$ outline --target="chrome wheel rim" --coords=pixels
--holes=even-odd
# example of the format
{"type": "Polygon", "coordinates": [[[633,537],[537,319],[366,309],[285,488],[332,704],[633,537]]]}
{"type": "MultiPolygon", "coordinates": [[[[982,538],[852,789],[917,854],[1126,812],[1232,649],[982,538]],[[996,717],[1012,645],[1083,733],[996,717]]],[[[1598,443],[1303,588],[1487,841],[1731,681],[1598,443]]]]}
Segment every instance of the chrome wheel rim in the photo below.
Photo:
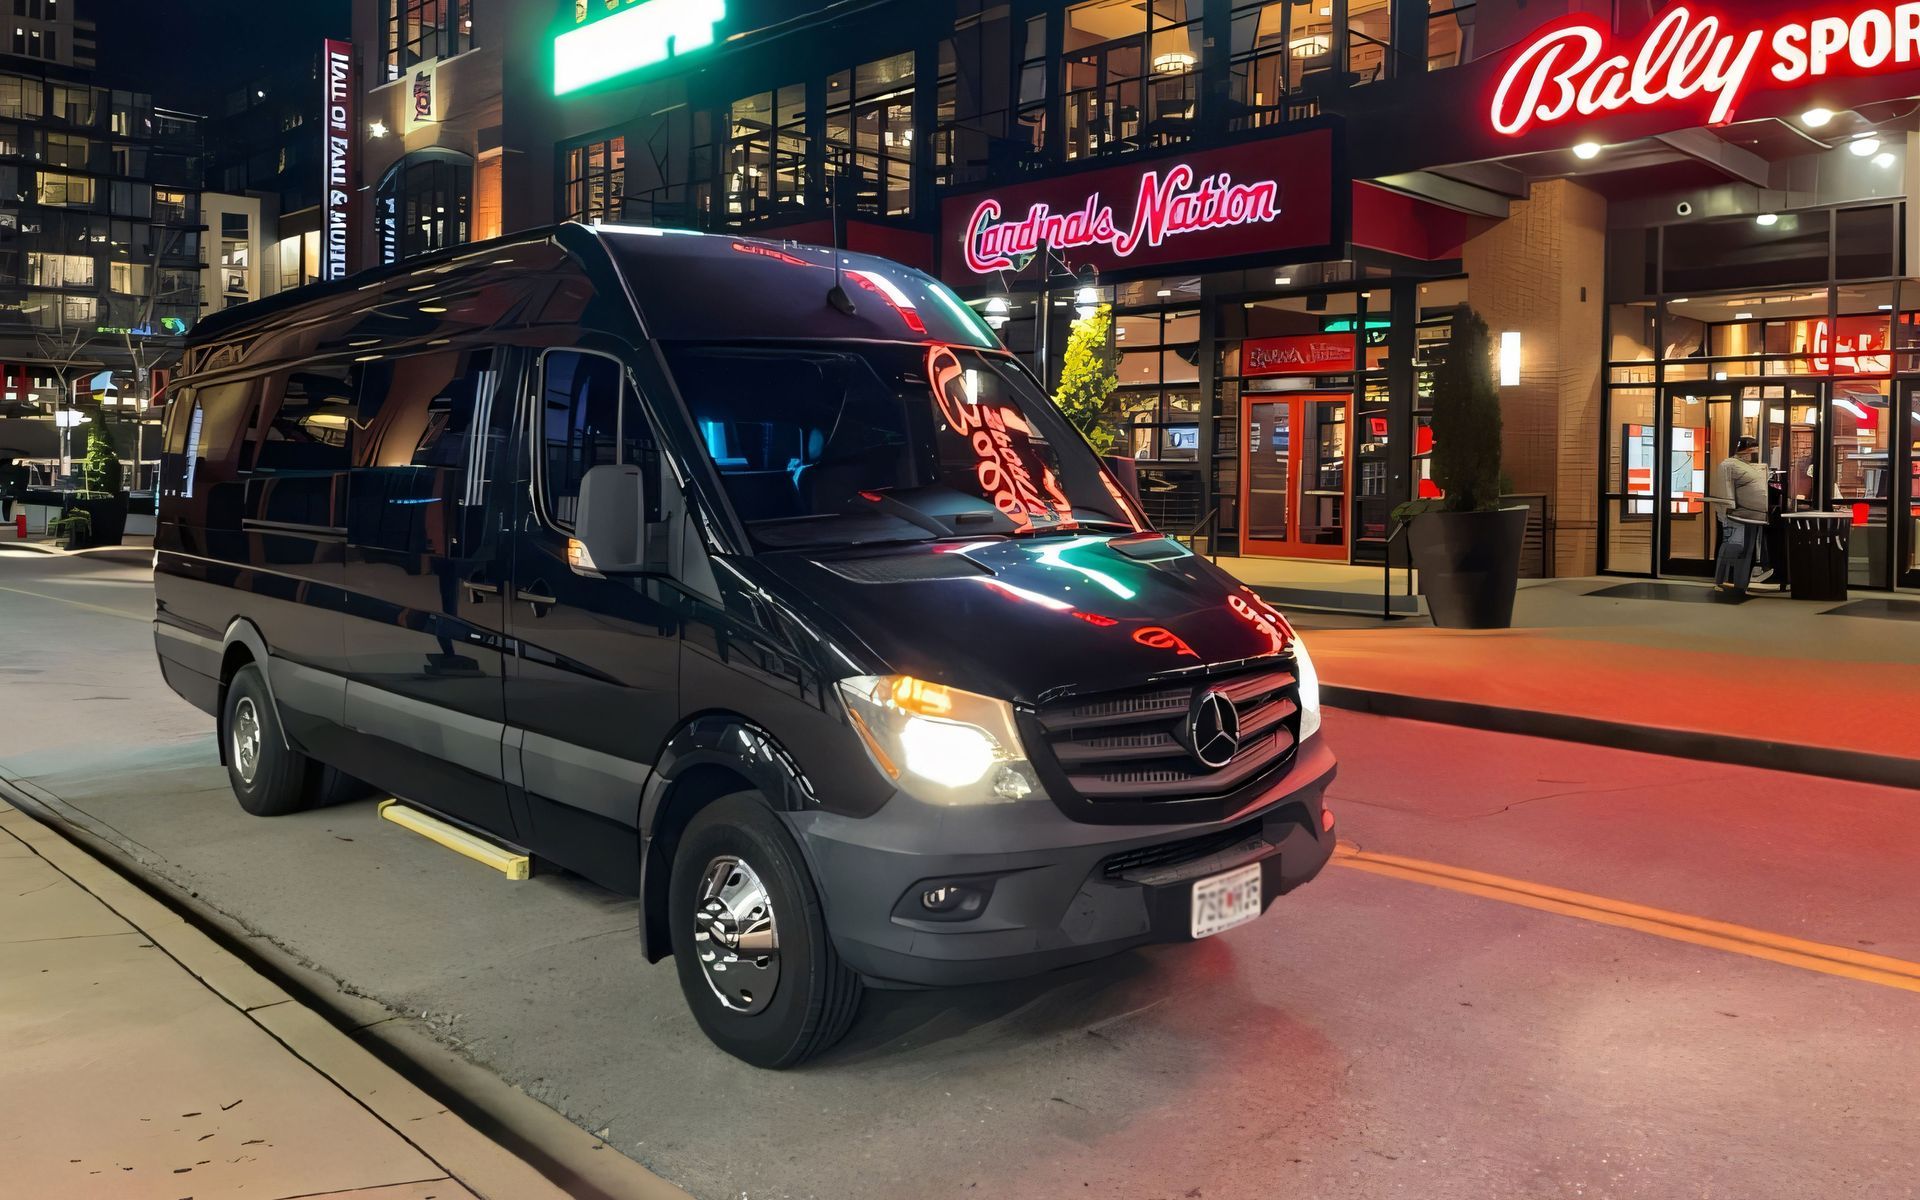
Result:
{"type": "Polygon", "coordinates": [[[769,890],[752,867],[740,858],[724,856],[713,859],[702,873],[694,920],[694,945],[706,981],[718,1000],[728,1009],[748,1016],[764,1010],[773,998],[780,976],[777,927],[769,890]]]}
{"type": "Polygon", "coordinates": [[[258,768],[261,748],[261,730],[257,709],[250,697],[243,697],[236,703],[231,734],[233,760],[243,782],[249,785],[253,782],[258,768]]]}

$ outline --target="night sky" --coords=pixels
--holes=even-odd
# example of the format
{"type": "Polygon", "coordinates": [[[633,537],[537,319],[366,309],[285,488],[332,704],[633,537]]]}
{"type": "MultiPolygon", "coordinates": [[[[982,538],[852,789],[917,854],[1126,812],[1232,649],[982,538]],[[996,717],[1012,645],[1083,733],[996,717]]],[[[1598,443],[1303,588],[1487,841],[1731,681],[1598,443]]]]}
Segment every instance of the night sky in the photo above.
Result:
{"type": "Polygon", "coordinates": [[[82,12],[96,20],[100,83],[150,91],[161,105],[199,112],[212,111],[226,90],[294,50],[304,51],[326,36],[347,37],[350,23],[350,0],[86,0],[82,12]]]}

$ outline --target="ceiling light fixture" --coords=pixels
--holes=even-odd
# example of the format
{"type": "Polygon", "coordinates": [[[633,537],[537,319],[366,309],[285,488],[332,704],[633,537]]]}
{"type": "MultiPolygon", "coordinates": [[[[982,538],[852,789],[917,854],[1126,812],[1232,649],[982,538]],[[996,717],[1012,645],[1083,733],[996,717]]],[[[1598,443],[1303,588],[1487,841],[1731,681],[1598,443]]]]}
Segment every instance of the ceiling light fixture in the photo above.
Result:
{"type": "Polygon", "coordinates": [[[1866,134],[1848,143],[1848,150],[1857,157],[1866,158],[1872,157],[1880,152],[1882,144],[1879,138],[1871,134],[1866,134]]]}
{"type": "Polygon", "coordinates": [[[1779,223],[1780,219],[1779,214],[1769,213],[1764,213],[1756,216],[1756,223],[1763,227],[1771,227],[1775,226],[1779,223]]]}
{"type": "Polygon", "coordinates": [[[1802,115],[1802,123],[1808,127],[1816,129],[1825,127],[1833,120],[1835,113],[1829,109],[1816,107],[1808,110],[1802,115]]]}
{"type": "Polygon", "coordinates": [[[1572,153],[1578,158],[1584,161],[1590,161],[1597,158],[1603,152],[1600,144],[1593,142],[1581,142],[1572,147],[1572,153]]]}
{"type": "Polygon", "coordinates": [[[1898,158],[1893,152],[1884,152],[1874,157],[1873,161],[1875,165],[1883,169],[1890,169],[1898,162],[1898,158]]]}

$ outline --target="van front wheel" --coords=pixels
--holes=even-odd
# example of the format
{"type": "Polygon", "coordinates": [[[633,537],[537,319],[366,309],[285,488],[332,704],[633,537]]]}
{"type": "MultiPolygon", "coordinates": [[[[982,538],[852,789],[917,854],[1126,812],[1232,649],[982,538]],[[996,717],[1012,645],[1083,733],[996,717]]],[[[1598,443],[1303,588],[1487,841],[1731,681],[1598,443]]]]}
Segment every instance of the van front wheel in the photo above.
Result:
{"type": "Polygon", "coordinates": [[[221,727],[231,788],[244,811],[257,816],[281,816],[310,808],[316,797],[318,768],[312,760],[287,746],[259,667],[249,664],[238,669],[228,688],[221,727]]]}
{"type": "Polygon", "coordinates": [[[827,934],[818,895],[796,844],[766,803],[755,793],[742,793],[717,800],[697,813],[682,837],[672,865],[669,915],[676,966],[684,995],[702,1029],[719,1048],[757,1067],[779,1069],[794,1066],[824,1051],[843,1037],[855,1017],[862,989],[858,976],[840,961],[827,934]]]}

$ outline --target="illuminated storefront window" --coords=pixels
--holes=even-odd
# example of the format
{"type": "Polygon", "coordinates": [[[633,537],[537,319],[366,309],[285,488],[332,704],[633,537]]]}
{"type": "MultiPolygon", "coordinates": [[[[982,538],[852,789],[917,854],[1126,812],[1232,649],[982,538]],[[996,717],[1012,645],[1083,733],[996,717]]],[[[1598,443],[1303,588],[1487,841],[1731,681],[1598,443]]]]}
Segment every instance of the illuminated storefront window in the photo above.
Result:
{"type": "Polygon", "coordinates": [[[1194,134],[1203,36],[1200,3],[1187,0],[1154,0],[1150,5],[1128,0],[1085,0],[1065,12],[1063,98],[1067,158],[1169,145],[1190,140],[1194,134]]]}
{"type": "Polygon", "coordinates": [[[625,188],[626,146],[624,135],[569,147],[564,154],[564,197],[565,219],[586,223],[611,222],[621,220],[625,188]]]}
{"type": "Polygon", "coordinates": [[[387,81],[400,79],[408,69],[422,62],[452,57],[473,48],[472,0],[380,0],[379,23],[387,81]]]}

